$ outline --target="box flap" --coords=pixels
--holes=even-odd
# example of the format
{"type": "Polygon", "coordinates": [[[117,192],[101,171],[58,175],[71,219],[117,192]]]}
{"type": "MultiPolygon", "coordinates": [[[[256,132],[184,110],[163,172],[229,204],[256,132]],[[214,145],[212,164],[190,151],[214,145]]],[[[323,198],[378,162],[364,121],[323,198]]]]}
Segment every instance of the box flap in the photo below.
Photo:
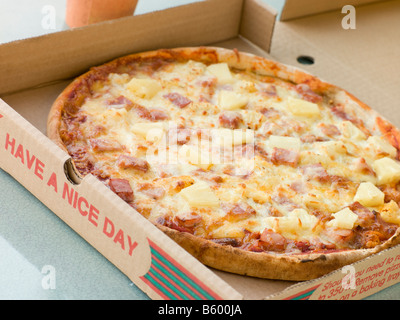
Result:
{"type": "Polygon", "coordinates": [[[82,73],[92,66],[103,63],[114,58],[135,52],[171,47],[204,45],[229,39],[237,36],[239,32],[242,4],[243,0],[209,0],[176,7],[161,11],[94,24],[86,27],[63,31],[33,38],[8,43],[0,46],[0,70],[7,75],[7,81],[0,82],[0,95],[48,83],[52,81],[70,78],[82,73]],[[54,65],[62,66],[64,61],[68,61],[65,68],[54,68],[54,65]],[[14,70],[24,70],[23,75],[14,70]],[[19,45],[23,41],[24,45],[19,45]]]}
{"type": "Polygon", "coordinates": [[[271,55],[281,62],[299,67],[315,75],[348,91],[390,120],[395,126],[400,126],[400,115],[398,111],[398,101],[400,100],[399,79],[400,62],[398,58],[400,51],[400,42],[395,40],[400,39],[400,1],[383,1],[359,7],[356,12],[356,29],[346,30],[342,28],[341,21],[344,15],[339,11],[335,11],[284,22],[278,21],[275,28],[271,51],[271,55]],[[314,63],[309,65],[300,64],[296,59],[302,55],[314,58],[314,63]]]}
{"type": "Polygon", "coordinates": [[[270,46],[274,27],[277,14],[276,10],[269,6],[259,0],[245,0],[243,4],[242,16],[240,30],[240,34],[253,43],[261,48],[266,52],[270,52],[270,46]]]}
{"type": "Polygon", "coordinates": [[[7,75],[7,81],[0,82],[0,96],[5,94],[70,78],[83,73],[92,66],[104,63],[110,60],[130,53],[170,47],[207,45],[236,37],[240,34],[254,43],[265,51],[269,51],[276,14],[273,9],[268,7],[259,0],[208,0],[145,14],[108,21],[81,28],[72,29],[33,38],[11,42],[0,46],[0,70],[7,75]],[[54,65],[66,66],[54,69],[54,65]],[[14,72],[21,69],[24,74],[14,72]],[[32,72],[24,72],[28,69],[32,72]],[[19,45],[23,41],[24,45],[19,45]]]}
{"type": "Polygon", "coordinates": [[[92,175],[88,175],[78,184],[69,179],[66,166],[70,157],[37,129],[2,100],[0,98],[0,139],[4,144],[0,151],[0,167],[21,183],[45,205],[116,266],[153,299],[172,299],[176,298],[189,299],[242,299],[242,295],[235,290],[194,258],[160,230],[111,191],[105,185],[92,175]]]}
{"type": "Polygon", "coordinates": [[[266,297],[267,300],[359,300],[378,292],[397,283],[400,275],[399,268],[400,250],[400,246],[395,246],[356,262],[352,264],[336,270],[319,278],[312,280],[298,283],[288,287],[280,292],[266,297]]]}
{"type": "Polygon", "coordinates": [[[339,9],[346,5],[350,5],[357,6],[370,3],[380,1],[378,0],[338,0],[334,1],[328,0],[286,0],[281,15],[280,20],[285,21],[310,15],[317,14],[330,11],[339,9]]]}

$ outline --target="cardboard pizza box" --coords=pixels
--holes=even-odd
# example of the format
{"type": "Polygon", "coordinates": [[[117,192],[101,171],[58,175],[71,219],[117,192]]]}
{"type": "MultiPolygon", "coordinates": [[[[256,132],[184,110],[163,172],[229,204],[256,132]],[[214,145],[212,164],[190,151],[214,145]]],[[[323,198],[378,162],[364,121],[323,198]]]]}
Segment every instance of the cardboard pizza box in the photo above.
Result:
{"type": "Polygon", "coordinates": [[[363,52],[362,39],[373,34],[379,41],[379,31],[392,30],[392,26],[398,23],[399,1],[357,1],[357,35],[347,33],[355,30],[341,30],[340,20],[343,16],[340,6],[332,6],[331,1],[304,0],[288,1],[278,22],[275,11],[260,0],[208,0],[156,12],[109,21],[29,39],[4,44],[0,46],[0,69],[8,81],[0,81],[0,167],[12,176],[126,275],[152,299],[359,299],[370,295],[399,281],[400,251],[398,246],[312,281],[298,282],[257,279],[214,270],[203,265],[176,244],[96,179],[90,175],[81,180],[73,174],[69,156],[46,137],[47,114],[54,100],[73,78],[91,67],[130,53],[169,47],[211,45],[238,49],[299,66],[352,92],[391,119],[396,124],[395,116],[398,93],[394,84],[397,76],[394,66],[400,66],[391,50],[399,50],[397,43],[371,48],[385,55],[385,62],[378,65],[376,57],[363,52]],[[314,65],[302,65],[296,61],[300,55],[312,56],[314,65]],[[312,10],[298,11],[299,2],[312,10]],[[353,46],[359,48],[355,58],[353,46]],[[376,30],[366,23],[371,20],[376,30]]]}

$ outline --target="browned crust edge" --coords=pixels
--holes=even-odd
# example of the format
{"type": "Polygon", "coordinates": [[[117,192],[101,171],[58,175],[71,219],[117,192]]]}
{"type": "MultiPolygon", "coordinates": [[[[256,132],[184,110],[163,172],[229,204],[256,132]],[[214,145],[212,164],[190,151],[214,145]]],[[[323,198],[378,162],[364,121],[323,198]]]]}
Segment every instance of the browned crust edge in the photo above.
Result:
{"type": "MultiPolygon", "coordinates": [[[[283,255],[261,252],[251,252],[225,245],[218,244],[212,241],[197,237],[189,233],[182,232],[160,225],[155,225],[202,263],[213,268],[238,274],[255,277],[282,280],[301,281],[314,279],[342,267],[394,246],[400,243],[400,227],[396,234],[383,244],[372,249],[339,251],[325,254],[314,253],[310,254],[283,255]]],[[[299,69],[257,56],[232,50],[213,47],[186,47],[188,48],[165,49],[133,54],[119,58],[98,67],[93,68],[89,71],[75,79],[58,97],[50,110],[47,123],[47,136],[61,148],[66,151],[60,136],[60,127],[62,112],[65,106],[74,95],[75,90],[82,85],[86,85],[86,79],[97,74],[114,70],[118,66],[137,59],[162,58],[174,60],[181,60],[190,59],[209,63],[227,62],[230,66],[281,78],[297,84],[302,83],[309,85],[311,89],[317,92],[333,92],[342,91],[346,93],[348,97],[358,103],[364,111],[376,117],[380,130],[385,133],[385,128],[390,127],[391,132],[395,132],[400,141],[399,131],[387,121],[378,116],[376,112],[346,91],[334,85],[324,82],[318,78],[299,69]]]]}
{"type": "Polygon", "coordinates": [[[327,253],[298,254],[290,255],[284,255],[262,252],[252,252],[243,250],[229,246],[223,245],[197,237],[189,233],[177,231],[161,225],[156,225],[160,229],[192,255],[205,265],[216,269],[253,277],[281,280],[302,281],[315,279],[340,268],[382,251],[400,243],[399,231],[385,243],[372,249],[354,250],[350,250],[327,253]]]}

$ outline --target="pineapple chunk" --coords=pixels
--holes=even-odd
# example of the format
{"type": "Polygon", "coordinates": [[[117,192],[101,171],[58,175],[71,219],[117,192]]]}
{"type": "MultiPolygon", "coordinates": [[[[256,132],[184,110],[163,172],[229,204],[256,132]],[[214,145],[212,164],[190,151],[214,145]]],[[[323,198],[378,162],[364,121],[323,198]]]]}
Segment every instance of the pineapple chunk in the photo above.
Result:
{"type": "Polygon", "coordinates": [[[153,79],[145,79],[133,78],[126,86],[128,90],[138,97],[146,99],[150,99],[158,93],[162,88],[161,84],[157,81],[153,79]]]}
{"type": "Polygon", "coordinates": [[[180,148],[179,153],[179,155],[183,157],[185,159],[191,164],[206,170],[210,169],[213,164],[212,163],[211,155],[209,152],[203,151],[198,147],[190,147],[186,145],[184,145],[180,148]]]}
{"type": "Polygon", "coordinates": [[[375,136],[371,136],[366,140],[376,153],[381,154],[386,154],[390,156],[391,157],[396,157],[397,153],[397,149],[391,145],[388,141],[381,137],[375,136]]]}
{"type": "Polygon", "coordinates": [[[317,222],[318,222],[318,218],[317,217],[313,215],[308,213],[306,210],[302,209],[295,209],[289,213],[289,217],[296,217],[300,222],[300,228],[303,229],[309,230],[313,229],[317,222]]]}
{"type": "Polygon", "coordinates": [[[188,187],[183,189],[179,194],[192,206],[197,207],[195,206],[215,207],[219,206],[219,200],[215,194],[206,182],[200,181],[188,187]]]}
{"type": "Polygon", "coordinates": [[[221,202],[238,202],[242,200],[243,190],[243,189],[240,185],[236,185],[234,186],[229,186],[231,187],[225,189],[221,192],[219,192],[218,196],[221,202]]]}
{"type": "Polygon", "coordinates": [[[245,234],[244,229],[244,228],[235,224],[233,224],[225,222],[224,224],[217,228],[212,230],[212,237],[215,238],[243,238],[245,234]]]}
{"type": "Polygon", "coordinates": [[[128,112],[126,108],[116,109],[118,108],[108,108],[110,109],[106,109],[103,114],[100,114],[100,118],[101,117],[106,121],[110,122],[111,121],[118,121],[126,117],[127,113],[128,112]]]}
{"type": "Polygon", "coordinates": [[[302,151],[300,154],[300,161],[302,165],[311,164],[316,164],[320,163],[321,164],[325,167],[329,167],[331,164],[333,160],[328,156],[326,152],[320,153],[313,152],[306,150],[307,151],[302,151]]]}
{"type": "Polygon", "coordinates": [[[382,184],[391,183],[397,182],[400,181],[400,163],[388,157],[385,157],[380,159],[373,162],[372,166],[378,178],[378,183],[382,184]]]}
{"type": "Polygon", "coordinates": [[[156,144],[160,142],[161,142],[162,139],[164,135],[164,131],[163,128],[155,128],[148,131],[145,138],[147,140],[145,141],[151,142],[156,144]]]}
{"type": "Polygon", "coordinates": [[[232,91],[222,90],[221,90],[218,97],[218,106],[225,110],[235,110],[240,109],[246,106],[248,102],[248,98],[244,95],[232,91]]]}
{"type": "Polygon", "coordinates": [[[318,222],[318,218],[313,215],[309,214],[306,210],[302,209],[295,209],[290,212],[287,216],[275,218],[275,224],[274,229],[286,233],[295,234],[299,235],[304,234],[312,230],[318,222]]]}
{"type": "Polygon", "coordinates": [[[234,129],[233,132],[232,145],[238,145],[243,144],[250,143],[254,142],[254,131],[249,129],[241,130],[243,129],[234,129]]]}
{"type": "Polygon", "coordinates": [[[219,145],[226,147],[231,147],[237,145],[243,144],[250,143],[254,142],[254,131],[249,129],[241,130],[243,129],[237,129],[233,130],[224,128],[219,128],[221,129],[217,129],[213,130],[213,135],[214,137],[217,141],[219,145]]]}
{"type": "Polygon", "coordinates": [[[131,130],[132,132],[141,136],[145,138],[147,141],[152,142],[159,141],[163,135],[165,127],[164,128],[164,123],[158,122],[152,123],[148,122],[150,123],[144,122],[146,123],[136,123],[131,126],[131,130]]]}
{"type": "Polygon", "coordinates": [[[359,185],[354,200],[360,203],[364,206],[369,207],[379,206],[384,204],[384,193],[380,190],[373,184],[370,182],[364,182],[359,185]]]}
{"type": "Polygon", "coordinates": [[[366,139],[366,135],[357,127],[351,122],[349,121],[343,121],[340,125],[340,132],[341,130],[343,136],[346,138],[353,140],[364,140],[366,139]]]}
{"type": "Polygon", "coordinates": [[[288,109],[293,115],[298,116],[311,117],[315,117],[320,115],[320,111],[318,105],[314,103],[299,99],[289,96],[287,100],[287,107],[288,109]]]}
{"type": "Polygon", "coordinates": [[[242,92],[257,92],[257,89],[254,82],[245,80],[240,80],[235,82],[235,86],[236,90],[240,90],[242,92]]]}
{"type": "Polygon", "coordinates": [[[345,208],[333,214],[334,218],[334,219],[328,222],[327,225],[334,228],[347,229],[351,229],[355,226],[354,225],[358,218],[357,214],[356,214],[348,208],[345,208]]]}
{"type": "Polygon", "coordinates": [[[299,151],[301,147],[301,141],[300,139],[296,137],[292,137],[280,136],[271,135],[268,141],[268,145],[272,148],[279,148],[291,150],[295,151],[299,151]]]}
{"type": "Polygon", "coordinates": [[[384,205],[380,213],[381,216],[384,221],[388,223],[393,223],[399,225],[400,225],[400,210],[396,202],[392,200],[388,203],[384,204],[384,205]]]}
{"type": "Polygon", "coordinates": [[[246,110],[240,110],[239,113],[241,114],[246,127],[256,130],[261,127],[264,117],[264,115],[254,110],[250,110],[244,109],[246,110]]]}
{"type": "Polygon", "coordinates": [[[263,204],[271,200],[271,196],[265,191],[261,190],[248,186],[243,190],[243,195],[254,200],[257,203],[263,204]]]}
{"type": "Polygon", "coordinates": [[[109,76],[110,81],[115,85],[122,85],[128,82],[130,77],[129,74],[126,73],[122,74],[115,73],[111,73],[109,76]]]}
{"type": "Polygon", "coordinates": [[[292,233],[290,234],[296,233],[296,230],[298,230],[300,225],[300,220],[294,216],[284,216],[286,217],[281,217],[275,218],[275,223],[274,230],[277,231],[287,233],[292,233]]]}
{"type": "Polygon", "coordinates": [[[324,142],[318,142],[318,144],[320,151],[325,152],[328,156],[333,157],[335,157],[342,154],[346,154],[347,153],[347,149],[343,142],[339,141],[328,141],[324,142]]]}
{"type": "Polygon", "coordinates": [[[207,67],[207,69],[210,73],[216,77],[219,83],[224,84],[233,82],[234,79],[230,71],[229,67],[227,63],[216,63],[218,64],[213,64],[207,67]]]}

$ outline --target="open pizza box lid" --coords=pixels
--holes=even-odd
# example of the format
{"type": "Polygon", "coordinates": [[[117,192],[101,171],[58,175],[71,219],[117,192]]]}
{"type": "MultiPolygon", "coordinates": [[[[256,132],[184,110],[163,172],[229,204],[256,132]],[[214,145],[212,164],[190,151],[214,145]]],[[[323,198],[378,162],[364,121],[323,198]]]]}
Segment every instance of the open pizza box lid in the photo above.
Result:
{"type": "Polygon", "coordinates": [[[396,1],[380,1],[364,0],[342,1],[287,0],[280,17],[276,24],[270,53],[274,57],[278,57],[281,62],[299,66],[323,79],[347,90],[389,119],[397,127],[400,123],[400,117],[397,110],[400,97],[399,82],[400,60],[398,59],[400,51],[400,30],[399,26],[400,10],[400,3],[396,1]],[[310,56],[315,60],[313,65],[302,65],[297,62],[299,56],[310,56]],[[346,5],[353,5],[355,9],[353,17],[349,16],[350,12],[346,10],[346,5]],[[352,23],[347,19],[353,19],[353,29],[348,27],[352,23]]]}
{"type": "Polygon", "coordinates": [[[242,50],[301,67],[328,81],[347,89],[396,123],[400,121],[400,113],[397,118],[396,105],[400,94],[396,88],[399,66],[395,52],[399,52],[399,44],[384,39],[390,29],[389,40],[398,29],[392,27],[399,23],[400,3],[395,1],[380,2],[362,1],[364,5],[357,7],[357,29],[343,30],[340,21],[343,16],[339,7],[311,5],[317,3],[331,3],[331,1],[287,1],[280,20],[276,22],[276,12],[259,0],[208,0],[161,11],[106,22],[29,39],[0,45],[0,69],[8,81],[0,81],[0,161],[0,167],[11,175],[125,274],[152,299],[233,299],[334,298],[359,299],[398,282],[395,276],[400,250],[396,247],[352,265],[354,269],[338,270],[320,279],[298,283],[286,281],[265,280],[236,275],[210,269],[201,264],[92,176],[87,176],[81,182],[71,173],[70,157],[45,137],[47,116],[53,101],[72,79],[91,67],[129,53],[168,47],[212,45],[242,50]],[[297,61],[299,54],[314,57],[314,65],[301,66],[297,61]],[[318,11],[297,11],[300,3],[307,7],[318,11]],[[342,279],[351,287],[343,290],[342,279]],[[383,43],[372,45],[371,40],[383,43]],[[332,289],[337,294],[328,296],[332,289]]]}

